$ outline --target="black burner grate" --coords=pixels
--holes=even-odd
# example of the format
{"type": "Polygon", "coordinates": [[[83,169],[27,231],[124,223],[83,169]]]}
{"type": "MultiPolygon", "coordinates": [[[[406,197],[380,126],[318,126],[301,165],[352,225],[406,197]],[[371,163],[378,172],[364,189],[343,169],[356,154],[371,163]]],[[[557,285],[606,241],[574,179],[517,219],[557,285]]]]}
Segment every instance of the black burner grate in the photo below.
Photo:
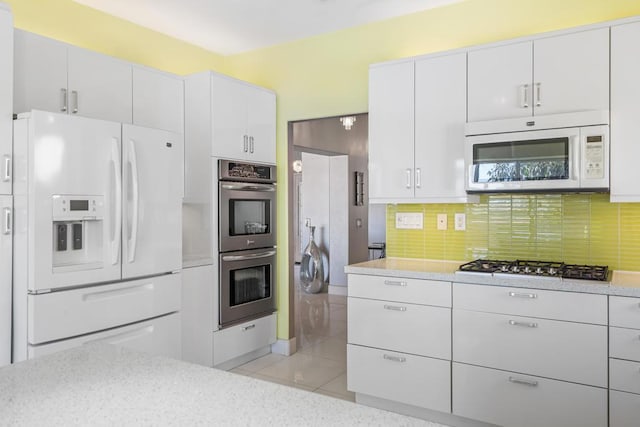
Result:
{"type": "Polygon", "coordinates": [[[510,261],[478,259],[464,264],[459,267],[459,271],[468,272],[497,273],[503,273],[521,275],[527,275],[543,277],[559,277],[571,279],[576,279],[600,281],[606,281],[608,278],[608,266],[573,265],[556,262],[541,261],[521,260],[510,261]]]}

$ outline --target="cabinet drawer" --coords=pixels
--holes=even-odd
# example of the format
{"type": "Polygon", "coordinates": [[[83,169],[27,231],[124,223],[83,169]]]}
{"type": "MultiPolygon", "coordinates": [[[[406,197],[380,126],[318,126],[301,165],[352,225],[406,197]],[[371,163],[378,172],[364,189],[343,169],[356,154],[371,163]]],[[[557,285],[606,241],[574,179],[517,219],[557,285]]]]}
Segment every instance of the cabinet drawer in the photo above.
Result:
{"type": "Polygon", "coordinates": [[[447,307],[451,307],[451,283],[447,282],[415,279],[350,274],[348,278],[348,292],[350,297],[356,297],[392,301],[413,303],[447,307]]]}
{"type": "Polygon", "coordinates": [[[473,285],[454,283],[453,292],[454,307],[460,309],[535,317],[560,320],[607,325],[607,296],[599,295],[530,289],[495,286],[473,285]]]}
{"type": "Polygon", "coordinates": [[[610,326],[613,326],[640,329],[640,298],[610,296],[609,299],[609,322],[610,326]]]}
{"type": "Polygon", "coordinates": [[[640,419],[640,395],[627,393],[611,390],[609,394],[610,402],[609,414],[610,422],[609,427],[637,427],[640,419]]]}
{"type": "Polygon", "coordinates": [[[640,394],[640,362],[636,362],[614,359],[610,359],[610,379],[609,388],[622,391],[640,394]]]}
{"type": "Polygon", "coordinates": [[[81,337],[59,341],[53,343],[36,346],[29,345],[28,354],[29,359],[42,356],[87,344],[98,342],[119,346],[155,355],[181,359],[180,313],[174,313],[169,315],[93,334],[85,335],[81,337]]]}
{"type": "Polygon", "coordinates": [[[349,297],[348,302],[348,339],[349,343],[444,359],[451,359],[451,309],[446,308],[354,298],[349,297]]]}
{"type": "Polygon", "coordinates": [[[448,413],[451,409],[450,394],[451,390],[450,373],[452,362],[364,347],[348,344],[347,349],[347,373],[348,389],[357,393],[365,394],[406,404],[448,413]]]}
{"type": "Polygon", "coordinates": [[[610,345],[609,352],[610,357],[637,361],[640,362],[640,330],[610,327],[609,332],[610,345]]]}
{"type": "Polygon", "coordinates": [[[235,358],[267,346],[276,342],[276,314],[274,314],[217,331],[213,333],[213,365],[215,366],[235,358]]]}
{"type": "Polygon", "coordinates": [[[452,379],[453,399],[452,406],[453,414],[497,425],[513,427],[564,426],[581,427],[602,427],[607,425],[607,391],[604,389],[559,381],[455,363],[453,363],[452,379]]]}
{"type": "Polygon", "coordinates": [[[459,310],[453,310],[453,360],[460,362],[517,372],[603,387],[607,387],[607,330],[605,326],[583,324],[459,310]]]}
{"type": "Polygon", "coordinates": [[[106,285],[28,296],[28,309],[32,319],[28,326],[28,340],[30,344],[38,344],[99,331],[181,310],[181,274],[170,274],[161,276],[106,285]]]}

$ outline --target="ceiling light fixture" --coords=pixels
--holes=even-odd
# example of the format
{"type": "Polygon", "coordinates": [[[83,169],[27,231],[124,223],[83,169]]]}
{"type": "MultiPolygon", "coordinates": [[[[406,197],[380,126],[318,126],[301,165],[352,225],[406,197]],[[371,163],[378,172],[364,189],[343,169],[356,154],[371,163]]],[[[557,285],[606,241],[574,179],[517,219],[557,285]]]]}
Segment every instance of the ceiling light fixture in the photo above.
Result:
{"type": "Polygon", "coordinates": [[[351,130],[352,127],[356,120],[356,117],[354,116],[346,116],[340,118],[340,121],[346,130],[351,130]]]}

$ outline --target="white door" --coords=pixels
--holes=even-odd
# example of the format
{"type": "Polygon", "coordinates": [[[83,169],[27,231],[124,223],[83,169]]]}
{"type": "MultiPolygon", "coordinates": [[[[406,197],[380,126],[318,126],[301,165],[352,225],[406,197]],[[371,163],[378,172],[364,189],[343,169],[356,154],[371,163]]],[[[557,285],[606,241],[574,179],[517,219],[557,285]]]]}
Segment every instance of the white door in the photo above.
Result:
{"type": "Polygon", "coordinates": [[[464,127],[466,120],[466,53],[461,53],[456,55],[437,57],[416,62],[415,77],[415,161],[416,175],[415,196],[419,198],[428,198],[437,201],[455,200],[457,198],[466,198],[464,178],[464,127]]]}
{"type": "Polygon", "coordinates": [[[0,194],[11,194],[12,190],[12,163],[12,128],[13,106],[12,102],[13,84],[13,24],[11,15],[8,11],[0,9],[0,194]]]}
{"type": "Polygon", "coordinates": [[[245,85],[225,77],[213,75],[211,79],[212,129],[212,155],[219,158],[244,160],[248,158],[249,147],[249,137],[246,126],[247,120],[247,103],[245,85]]]}
{"type": "Polygon", "coordinates": [[[120,146],[121,124],[47,112],[33,111],[29,120],[30,133],[28,141],[16,141],[16,158],[20,149],[28,149],[28,194],[19,196],[29,198],[29,215],[28,222],[30,254],[28,261],[30,266],[29,290],[39,290],[116,280],[120,278],[119,246],[120,242],[118,215],[120,186],[120,146]],[[81,227],[80,248],[72,244],[72,228],[75,236],[75,223],[81,227]],[[63,247],[57,244],[60,231],[62,226],[68,238],[63,247]],[[79,201],[75,206],[70,203],[71,198],[79,201]],[[57,213],[54,221],[54,208],[57,213]]]}
{"type": "Polygon", "coordinates": [[[97,118],[125,123],[132,123],[132,67],[129,63],[94,52],[72,46],[68,46],[68,79],[69,113],[85,117],[97,118]]]}
{"type": "Polygon", "coordinates": [[[262,163],[276,163],[276,95],[269,91],[262,89],[246,86],[245,89],[247,101],[247,127],[249,139],[249,154],[248,159],[262,163]]]}
{"type": "Polygon", "coordinates": [[[183,135],[131,125],[123,125],[123,172],[122,275],[123,279],[179,270],[182,263],[182,208],[183,186],[183,135]]]}
{"type": "Polygon", "coordinates": [[[184,134],[184,84],[182,78],[158,71],[134,65],[132,77],[133,103],[133,124],[153,128],[184,134]]]}
{"type": "Polygon", "coordinates": [[[502,46],[472,51],[468,55],[468,122],[478,121],[529,116],[533,115],[532,100],[532,42],[523,42],[502,46]]]}
{"type": "Polygon", "coordinates": [[[534,91],[533,95],[535,115],[541,115],[581,111],[609,109],[609,27],[576,33],[540,39],[534,42],[534,91]]]}
{"type": "Polygon", "coordinates": [[[404,62],[397,64],[378,66],[370,69],[369,76],[369,196],[371,200],[389,198],[412,199],[414,192],[414,62],[404,62]]]}
{"type": "Polygon", "coordinates": [[[15,72],[14,87],[14,113],[21,113],[36,109],[55,112],[67,113],[67,46],[54,40],[21,30],[16,29],[14,33],[15,38],[14,49],[14,68],[15,72]]]}
{"type": "Polygon", "coordinates": [[[11,360],[11,345],[12,281],[12,249],[13,209],[11,196],[0,196],[0,219],[1,223],[0,228],[0,367],[9,364],[11,360]]]}

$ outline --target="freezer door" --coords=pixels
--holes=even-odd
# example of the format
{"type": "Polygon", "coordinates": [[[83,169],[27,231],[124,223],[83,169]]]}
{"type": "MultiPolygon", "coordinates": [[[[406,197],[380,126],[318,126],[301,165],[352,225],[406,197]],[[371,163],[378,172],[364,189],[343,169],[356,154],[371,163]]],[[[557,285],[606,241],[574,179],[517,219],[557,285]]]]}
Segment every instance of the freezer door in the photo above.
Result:
{"type": "Polygon", "coordinates": [[[123,180],[122,277],[126,279],[179,270],[182,263],[182,236],[183,158],[183,135],[131,125],[123,125],[123,180]]]}
{"type": "Polygon", "coordinates": [[[11,362],[11,342],[12,272],[12,236],[13,224],[12,219],[13,213],[12,196],[0,196],[0,304],[0,367],[7,365],[11,362]]]}
{"type": "Polygon", "coordinates": [[[117,123],[33,110],[27,119],[17,120],[15,127],[16,182],[15,191],[18,231],[17,236],[27,235],[26,252],[19,255],[27,258],[29,269],[28,290],[53,289],[120,279],[121,193],[121,125],[117,123]],[[29,200],[23,206],[22,200],[29,200]]]}

